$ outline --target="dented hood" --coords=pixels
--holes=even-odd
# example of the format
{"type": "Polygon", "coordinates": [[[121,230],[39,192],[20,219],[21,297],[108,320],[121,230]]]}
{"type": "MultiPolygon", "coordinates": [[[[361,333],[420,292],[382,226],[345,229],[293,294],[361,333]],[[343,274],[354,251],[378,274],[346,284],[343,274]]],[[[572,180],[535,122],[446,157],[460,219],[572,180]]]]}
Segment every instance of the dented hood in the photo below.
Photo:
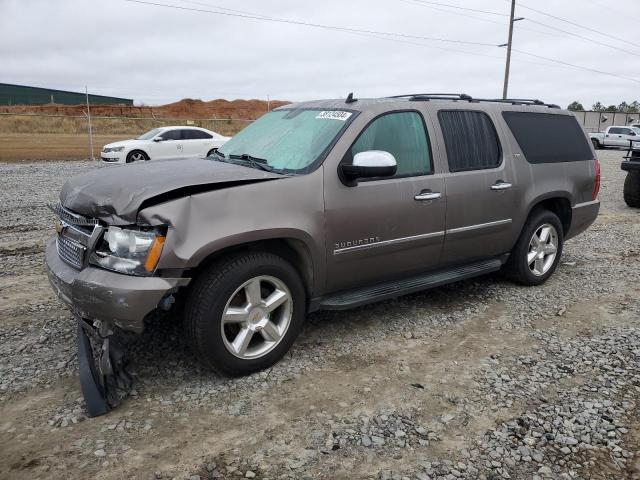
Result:
{"type": "Polygon", "coordinates": [[[142,207],[168,200],[207,191],[254,182],[280,178],[285,176],[248,167],[204,159],[179,159],[173,160],[148,162],[125,165],[118,167],[99,168],[89,173],[75,177],[66,182],[60,195],[61,204],[68,209],[86,216],[100,219],[110,224],[123,225],[135,223],[138,211],[142,207]]]}

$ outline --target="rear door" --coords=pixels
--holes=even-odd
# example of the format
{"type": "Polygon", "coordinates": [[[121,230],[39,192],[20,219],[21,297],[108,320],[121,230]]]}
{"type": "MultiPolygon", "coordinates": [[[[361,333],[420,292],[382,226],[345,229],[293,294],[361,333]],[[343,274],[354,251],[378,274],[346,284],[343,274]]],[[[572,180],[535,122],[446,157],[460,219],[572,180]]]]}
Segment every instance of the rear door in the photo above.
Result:
{"type": "Polygon", "coordinates": [[[447,202],[446,229],[442,261],[444,265],[453,265],[496,256],[509,250],[513,241],[513,220],[516,208],[515,195],[517,190],[512,167],[505,154],[493,119],[485,111],[466,109],[442,109],[437,112],[437,124],[439,128],[439,139],[443,144],[441,151],[446,152],[448,172],[445,176],[447,202]]]}
{"type": "Polygon", "coordinates": [[[423,116],[420,112],[412,110],[387,112],[374,118],[361,127],[362,131],[345,153],[342,162],[351,163],[355,154],[370,150],[381,150],[393,154],[399,167],[394,177],[360,180],[356,186],[347,186],[340,181],[335,170],[325,170],[325,218],[327,243],[327,291],[335,291],[405,276],[415,272],[434,269],[439,266],[443,239],[446,204],[443,176],[435,168],[428,134],[423,116]]]}
{"type": "Polygon", "coordinates": [[[204,157],[210,149],[211,141],[211,136],[205,132],[197,129],[183,129],[182,132],[184,156],[193,157],[204,157]]]}

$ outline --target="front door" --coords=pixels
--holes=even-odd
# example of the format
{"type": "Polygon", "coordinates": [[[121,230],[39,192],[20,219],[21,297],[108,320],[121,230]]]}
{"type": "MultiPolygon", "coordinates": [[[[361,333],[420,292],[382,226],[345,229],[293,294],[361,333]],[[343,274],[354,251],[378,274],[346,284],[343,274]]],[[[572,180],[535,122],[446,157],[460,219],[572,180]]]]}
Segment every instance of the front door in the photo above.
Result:
{"type": "Polygon", "coordinates": [[[437,114],[441,134],[440,138],[444,143],[449,171],[445,178],[447,199],[446,231],[442,262],[446,266],[494,257],[509,251],[514,240],[514,214],[516,207],[516,184],[511,163],[503,151],[497,132],[489,115],[482,111],[466,110],[440,110],[437,114]]]}
{"type": "Polygon", "coordinates": [[[181,138],[181,131],[178,129],[164,131],[160,136],[163,141],[155,142],[151,147],[151,159],[166,159],[182,157],[183,155],[183,142],[181,138]]]}
{"type": "Polygon", "coordinates": [[[337,177],[338,173],[329,167],[325,167],[325,209],[327,248],[328,291],[336,291],[365,284],[371,284],[439,267],[443,239],[446,201],[443,175],[434,174],[434,164],[424,120],[421,114],[415,111],[402,111],[383,114],[370,122],[346,153],[343,162],[351,162],[354,155],[362,151],[381,150],[391,153],[396,159],[398,169],[395,177],[361,180],[355,187],[344,186],[337,177]]]}

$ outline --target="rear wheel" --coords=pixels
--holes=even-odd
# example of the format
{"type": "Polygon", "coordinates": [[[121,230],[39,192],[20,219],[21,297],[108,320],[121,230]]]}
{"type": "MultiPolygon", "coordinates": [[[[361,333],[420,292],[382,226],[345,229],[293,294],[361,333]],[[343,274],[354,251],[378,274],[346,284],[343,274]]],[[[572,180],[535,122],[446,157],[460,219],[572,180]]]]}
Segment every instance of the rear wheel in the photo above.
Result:
{"type": "Polygon", "coordinates": [[[197,279],[187,299],[185,318],[188,339],[195,353],[204,364],[226,375],[244,375],[267,368],[279,360],[291,347],[303,324],[306,304],[304,287],[296,270],[281,257],[267,252],[247,252],[230,257],[212,266],[197,279]]]}
{"type": "Polygon", "coordinates": [[[533,211],[524,226],[520,237],[511,253],[505,268],[506,273],[513,279],[522,284],[531,286],[543,284],[554,272],[560,259],[563,247],[563,228],[558,216],[547,210],[539,209],[533,211]]]}
{"type": "Polygon", "coordinates": [[[140,161],[144,161],[149,160],[149,158],[146,154],[145,152],[138,150],[133,150],[128,154],[126,159],[126,163],[130,163],[140,161]]]}
{"type": "Polygon", "coordinates": [[[625,203],[630,207],[635,208],[640,208],[640,171],[629,171],[625,179],[623,194],[625,203]]]}

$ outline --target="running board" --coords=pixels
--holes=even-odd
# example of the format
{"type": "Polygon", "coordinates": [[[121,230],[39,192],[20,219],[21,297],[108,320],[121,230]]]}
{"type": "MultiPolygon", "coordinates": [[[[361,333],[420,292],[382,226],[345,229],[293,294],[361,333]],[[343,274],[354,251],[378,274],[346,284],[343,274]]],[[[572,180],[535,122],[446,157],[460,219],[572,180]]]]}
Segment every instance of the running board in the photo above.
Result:
{"type": "Polygon", "coordinates": [[[372,286],[343,291],[312,300],[310,311],[321,310],[343,310],[408,294],[440,286],[454,282],[497,271],[502,267],[503,262],[499,259],[490,260],[459,267],[383,283],[372,286]]]}

